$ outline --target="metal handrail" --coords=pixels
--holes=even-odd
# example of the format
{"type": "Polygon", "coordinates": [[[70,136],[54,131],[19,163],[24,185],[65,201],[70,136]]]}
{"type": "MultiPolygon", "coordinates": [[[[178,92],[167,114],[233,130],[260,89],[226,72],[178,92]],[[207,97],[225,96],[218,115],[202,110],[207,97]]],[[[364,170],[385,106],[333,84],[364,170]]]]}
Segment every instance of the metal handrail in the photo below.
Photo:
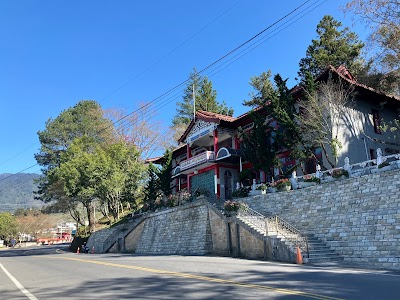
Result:
{"type": "Polygon", "coordinates": [[[277,234],[282,235],[284,238],[300,248],[302,251],[307,253],[307,258],[309,255],[308,239],[307,236],[297,229],[292,225],[288,222],[279,217],[280,216],[275,215],[275,216],[268,217],[266,222],[267,226],[267,234],[273,232],[277,234]]]}
{"type": "Polygon", "coordinates": [[[246,205],[239,205],[238,216],[244,219],[249,223],[253,225],[266,235],[267,233],[266,220],[265,216],[252,209],[246,205]]]}
{"type": "Polygon", "coordinates": [[[267,236],[272,234],[281,235],[287,240],[291,243],[299,247],[309,258],[309,253],[308,240],[307,236],[301,232],[288,222],[277,216],[266,217],[246,205],[240,205],[237,216],[247,222],[254,226],[267,236]]]}

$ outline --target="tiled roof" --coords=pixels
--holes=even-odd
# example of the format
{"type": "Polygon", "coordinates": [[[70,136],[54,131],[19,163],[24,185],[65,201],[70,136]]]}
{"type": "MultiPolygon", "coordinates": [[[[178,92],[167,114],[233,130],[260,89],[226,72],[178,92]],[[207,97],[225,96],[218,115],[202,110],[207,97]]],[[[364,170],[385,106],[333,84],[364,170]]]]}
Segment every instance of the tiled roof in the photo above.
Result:
{"type": "MultiPolygon", "coordinates": [[[[219,124],[222,122],[226,122],[230,123],[234,122],[237,118],[230,116],[211,112],[200,110],[196,112],[196,119],[202,120],[207,122],[211,122],[219,124]]],[[[194,126],[195,122],[193,119],[185,131],[178,141],[179,142],[183,142],[185,138],[192,128],[194,126]]]]}
{"type": "MultiPolygon", "coordinates": [[[[160,164],[164,163],[164,156],[158,156],[160,157],[148,158],[145,161],[145,163],[151,163],[160,164]]],[[[186,144],[183,144],[173,149],[173,153],[177,152],[183,148],[186,148],[186,144]]]]}
{"type": "Polygon", "coordinates": [[[327,72],[331,71],[336,73],[337,74],[343,79],[348,82],[355,85],[356,86],[380,95],[386,97],[399,101],[400,101],[400,97],[392,94],[388,94],[374,89],[370,87],[360,83],[357,80],[350,72],[346,67],[342,65],[337,68],[332,67],[334,66],[329,65],[317,78],[316,80],[318,80],[325,76],[327,72]]]}
{"type": "Polygon", "coordinates": [[[229,122],[232,122],[236,120],[236,118],[231,116],[216,113],[200,110],[196,112],[196,118],[201,119],[210,119],[229,122]]]}

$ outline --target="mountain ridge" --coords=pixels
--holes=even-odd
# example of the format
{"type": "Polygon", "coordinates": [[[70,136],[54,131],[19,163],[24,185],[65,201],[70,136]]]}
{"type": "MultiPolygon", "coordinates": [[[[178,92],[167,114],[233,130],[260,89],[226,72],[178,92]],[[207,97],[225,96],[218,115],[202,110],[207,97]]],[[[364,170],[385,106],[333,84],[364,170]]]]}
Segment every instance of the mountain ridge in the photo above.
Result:
{"type": "Polygon", "coordinates": [[[38,200],[34,200],[34,193],[37,189],[37,184],[34,183],[34,180],[40,178],[40,175],[32,173],[18,173],[14,174],[8,173],[2,173],[0,176],[0,212],[13,212],[18,209],[41,208],[44,203],[38,200]]]}

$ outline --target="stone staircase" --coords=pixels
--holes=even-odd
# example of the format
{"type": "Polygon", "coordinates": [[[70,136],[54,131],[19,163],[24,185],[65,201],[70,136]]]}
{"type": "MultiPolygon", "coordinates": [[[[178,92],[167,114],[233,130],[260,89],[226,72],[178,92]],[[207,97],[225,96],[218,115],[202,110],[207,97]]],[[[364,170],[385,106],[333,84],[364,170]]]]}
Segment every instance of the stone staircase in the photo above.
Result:
{"type": "Polygon", "coordinates": [[[328,262],[338,262],[343,261],[343,257],[342,257],[337,254],[324,243],[319,239],[312,234],[307,235],[309,251],[308,263],[313,264],[318,264],[328,262]]]}
{"type": "Polygon", "coordinates": [[[122,236],[124,237],[128,234],[142,221],[143,221],[144,217],[141,217],[136,219],[132,219],[125,223],[113,227],[100,230],[92,233],[88,240],[87,245],[90,251],[94,248],[94,253],[105,253],[117,242],[118,238],[122,236]]]}
{"type": "Polygon", "coordinates": [[[128,222],[115,226],[116,231],[115,229],[108,237],[108,238],[103,241],[103,249],[104,253],[109,251],[112,246],[118,241],[118,238],[124,238],[133,230],[145,219],[147,218],[146,214],[141,216],[135,219],[130,219],[128,222]]]}
{"type": "Polygon", "coordinates": [[[319,264],[329,262],[338,262],[343,260],[343,258],[339,256],[322,241],[312,234],[305,235],[301,233],[289,224],[278,217],[277,216],[268,218],[249,208],[245,208],[245,212],[239,210],[239,213],[236,218],[241,222],[245,224],[260,236],[263,237],[269,237],[276,238],[283,242],[296,254],[298,244],[301,250],[304,262],[311,264],[319,264]]]}

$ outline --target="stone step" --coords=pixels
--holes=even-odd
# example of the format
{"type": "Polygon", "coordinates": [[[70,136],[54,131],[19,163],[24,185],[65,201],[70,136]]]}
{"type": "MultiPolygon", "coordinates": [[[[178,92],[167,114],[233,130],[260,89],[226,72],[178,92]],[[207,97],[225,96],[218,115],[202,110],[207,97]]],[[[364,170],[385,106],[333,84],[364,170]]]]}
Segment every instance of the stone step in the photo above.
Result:
{"type": "MultiPolygon", "coordinates": [[[[322,257],[310,257],[305,259],[307,259],[307,263],[312,264],[316,264],[328,262],[341,262],[343,261],[343,257],[337,256],[324,256],[326,257],[320,256],[322,257]]],[[[304,257],[303,258],[304,260],[304,257]]]]}
{"type": "Polygon", "coordinates": [[[325,251],[317,252],[313,251],[309,251],[309,256],[312,257],[317,257],[330,256],[328,257],[333,256],[337,256],[337,254],[332,251],[330,252],[325,251]]]}

